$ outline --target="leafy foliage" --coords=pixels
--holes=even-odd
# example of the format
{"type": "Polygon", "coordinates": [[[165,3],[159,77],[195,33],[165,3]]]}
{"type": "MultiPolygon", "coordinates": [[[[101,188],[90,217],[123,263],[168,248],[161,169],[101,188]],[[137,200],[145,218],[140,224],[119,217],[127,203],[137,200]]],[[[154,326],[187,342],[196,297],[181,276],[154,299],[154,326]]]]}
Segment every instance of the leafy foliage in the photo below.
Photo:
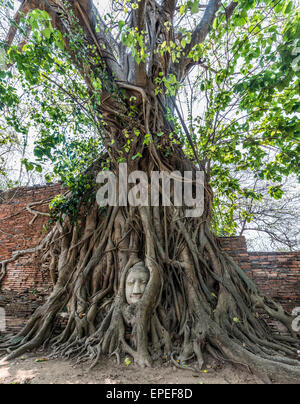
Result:
{"type": "MultiPolygon", "coordinates": [[[[221,235],[231,235],[236,233],[238,223],[234,220],[240,197],[252,201],[262,201],[262,195],[249,187],[249,182],[253,184],[258,179],[267,181],[269,194],[272,198],[279,199],[283,196],[282,185],[286,176],[295,174],[299,178],[299,163],[297,157],[299,153],[299,73],[293,64],[294,56],[293,51],[299,44],[299,13],[293,2],[273,1],[240,1],[232,19],[227,20],[224,10],[220,9],[208,42],[198,48],[198,57],[206,59],[204,69],[200,68],[187,87],[185,100],[189,110],[189,125],[202,160],[207,162],[211,175],[211,182],[215,191],[215,231],[221,235]],[[239,173],[246,172],[250,175],[247,188],[244,181],[238,180],[239,173]],[[193,113],[196,109],[204,111],[201,115],[193,113]]],[[[250,221],[254,218],[246,212],[242,213],[250,221]]],[[[193,49],[193,58],[197,52],[197,49],[193,49]]],[[[187,140],[185,145],[190,149],[187,140]]]]}
{"type": "MultiPolygon", "coordinates": [[[[262,201],[262,195],[239,179],[239,173],[249,172],[254,180],[266,180],[270,197],[279,199],[283,196],[282,184],[288,175],[299,175],[299,71],[295,66],[295,49],[300,46],[300,15],[295,2],[279,0],[240,0],[231,15],[227,14],[232,2],[222,2],[206,41],[192,45],[192,32],[203,12],[201,1],[181,1],[175,15],[175,38],[156,43],[155,57],[168,58],[176,66],[184,55],[190,58],[191,64],[197,66],[185,81],[181,82],[172,71],[160,71],[154,79],[156,95],[164,95],[171,107],[166,110],[168,120],[174,121],[174,133],[169,134],[171,142],[182,142],[186,153],[197,165],[200,160],[209,175],[215,194],[214,228],[217,233],[223,235],[235,234],[237,230],[236,212],[240,198],[252,201],[262,201]],[[171,102],[181,101],[185,118],[176,115],[171,102]],[[188,139],[183,121],[191,134],[188,139]],[[198,152],[197,159],[194,150],[198,152]]],[[[35,161],[23,160],[26,169],[40,172],[49,160],[53,168],[52,173],[45,176],[47,181],[61,179],[72,191],[90,186],[83,173],[105,151],[102,140],[104,124],[96,107],[101,103],[100,94],[104,88],[118,99],[123,98],[97,56],[92,56],[83,42],[82,29],[77,25],[68,39],[69,46],[77,55],[78,65],[70,57],[70,49],[66,50],[61,32],[52,27],[49,15],[45,11],[34,10],[21,20],[18,28],[21,35],[28,39],[22,49],[15,43],[7,49],[4,41],[0,47],[3,68],[0,72],[0,109],[5,112],[6,123],[17,133],[28,133],[31,129],[40,134],[35,146],[35,161]],[[30,109],[30,124],[20,122],[17,112],[21,102],[20,89],[26,94],[30,109]],[[97,66],[89,89],[86,85],[77,66],[97,66]],[[13,74],[19,78],[18,87],[10,86],[9,81],[13,74]],[[8,63],[15,66],[14,73],[4,68],[8,63]]],[[[117,2],[112,6],[116,9],[104,17],[109,35],[120,38],[127,52],[134,57],[138,65],[149,62],[150,45],[147,30],[132,27],[128,21],[129,12],[139,9],[139,2],[124,1],[122,5],[117,2]]],[[[129,138],[120,155],[120,162],[130,154],[131,143],[129,138]]],[[[254,218],[249,212],[241,212],[249,222],[254,218]]],[[[167,20],[164,27],[169,34],[173,28],[167,20]]],[[[148,134],[144,140],[146,147],[152,141],[148,134]]],[[[1,8],[13,7],[13,3],[2,3],[1,8]]],[[[141,154],[133,154],[132,160],[140,158],[141,154]]],[[[137,113],[132,105],[132,114],[137,113]]]]}

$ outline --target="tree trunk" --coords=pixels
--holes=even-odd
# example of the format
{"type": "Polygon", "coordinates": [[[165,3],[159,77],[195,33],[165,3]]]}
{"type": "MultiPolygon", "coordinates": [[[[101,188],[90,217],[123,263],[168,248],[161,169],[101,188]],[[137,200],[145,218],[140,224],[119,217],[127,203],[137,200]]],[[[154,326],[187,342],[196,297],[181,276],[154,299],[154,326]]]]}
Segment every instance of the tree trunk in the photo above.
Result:
{"type": "MultiPolygon", "coordinates": [[[[254,284],[226,253],[222,252],[216,238],[209,229],[213,193],[206,182],[205,187],[205,208],[203,216],[197,219],[184,217],[184,209],[171,207],[110,207],[100,210],[95,200],[90,205],[80,206],[80,216],[74,225],[67,216],[62,225],[57,224],[43,249],[50,249],[54,258],[50,265],[57,268],[57,280],[52,293],[45,305],[37,310],[24,329],[14,338],[3,342],[1,347],[9,352],[8,360],[44,344],[51,345],[54,357],[72,357],[79,361],[90,360],[95,365],[103,355],[116,355],[119,361],[122,354],[129,354],[140,366],[148,366],[166,355],[177,366],[186,366],[191,361],[196,360],[199,369],[203,368],[206,352],[217,358],[224,358],[243,365],[265,378],[282,379],[299,382],[300,370],[297,352],[299,345],[299,334],[292,330],[292,319],[272,300],[261,295],[254,284]],[[125,287],[128,272],[136,263],[141,263],[149,270],[150,278],[143,295],[137,303],[129,305],[126,300],[125,287]],[[281,321],[291,333],[290,337],[274,335],[262,316],[281,321]],[[58,314],[67,308],[69,315],[68,324],[60,335],[55,334],[55,325],[58,314]]],[[[155,142],[143,151],[143,158],[129,161],[131,169],[143,169],[148,173],[165,168],[183,171],[192,165],[177,145],[167,144],[173,150],[167,160],[163,156],[163,151],[155,149],[155,142]]]]}
{"type": "MultiPolygon", "coordinates": [[[[298,359],[299,335],[292,328],[292,320],[277,303],[262,295],[253,283],[226,253],[222,252],[216,238],[210,230],[211,209],[213,197],[208,176],[205,181],[204,215],[200,218],[185,218],[184,208],[164,207],[111,207],[100,210],[95,201],[78,206],[79,217],[76,222],[65,216],[62,225],[59,221],[40,249],[51,256],[50,270],[54,279],[56,267],[57,280],[52,293],[45,305],[36,311],[24,329],[14,338],[3,341],[0,348],[9,353],[8,359],[12,359],[28,351],[47,344],[52,348],[54,357],[71,357],[79,361],[90,360],[94,366],[103,355],[116,355],[119,361],[122,354],[129,354],[140,366],[148,366],[165,355],[177,366],[182,366],[196,359],[198,368],[202,368],[207,352],[216,358],[222,357],[234,363],[241,364],[264,377],[300,382],[300,363],[298,359]],[[149,270],[149,280],[143,295],[137,303],[127,305],[125,288],[128,273],[138,262],[149,270]],[[273,335],[264,317],[281,321],[288,329],[290,336],[273,335]],[[60,335],[55,335],[55,325],[58,314],[66,309],[69,314],[68,324],[60,335]]],[[[182,146],[176,137],[174,125],[166,119],[167,111],[172,116],[173,100],[164,90],[157,94],[157,80],[174,72],[178,82],[183,80],[193,63],[184,52],[180,63],[174,64],[170,53],[161,54],[157,49],[159,41],[175,41],[173,29],[166,28],[172,24],[176,2],[163,1],[162,6],[153,1],[141,1],[138,10],[132,10],[131,24],[140,34],[145,24],[149,33],[148,46],[150,52],[148,63],[139,63],[123,46],[113,52],[114,42],[91,2],[82,0],[70,3],[66,9],[57,1],[37,2],[31,0],[31,9],[42,8],[50,14],[53,25],[62,32],[66,48],[86,83],[104,145],[110,157],[111,169],[117,174],[119,161],[128,162],[128,173],[141,169],[150,176],[153,171],[195,171],[193,164],[184,154],[182,146]],[[73,49],[69,41],[77,31],[72,21],[75,16],[81,29],[87,54],[82,61],[76,54],[83,47],[73,49]],[[101,90],[92,86],[97,76],[102,84],[101,90]],[[70,16],[69,21],[62,16],[70,16]]],[[[219,2],[211,1],[192,39],[191,48],[204,40],[214,19],[219,2]]],[[[14,29],[6,43],[11,44],[15,34],[14,29]]],[[[94,180],[100,168],[93,167],[94,180]]]]}

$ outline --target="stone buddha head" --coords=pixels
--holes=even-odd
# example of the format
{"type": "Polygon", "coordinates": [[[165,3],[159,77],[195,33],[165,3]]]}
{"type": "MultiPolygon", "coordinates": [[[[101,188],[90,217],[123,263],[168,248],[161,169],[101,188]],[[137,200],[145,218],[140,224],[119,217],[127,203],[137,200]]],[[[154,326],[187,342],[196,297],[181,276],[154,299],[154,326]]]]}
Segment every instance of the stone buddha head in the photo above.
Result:
{"type": "Polygon", "coordinates": [[[137,303],[142,297],[144,293],[146,287],[149,280],[150,275],[148,270],[142,262],[140,262],[129,269],[126,280],[126,285],[125,290],[127,303],[132,304],[137,303]]]}

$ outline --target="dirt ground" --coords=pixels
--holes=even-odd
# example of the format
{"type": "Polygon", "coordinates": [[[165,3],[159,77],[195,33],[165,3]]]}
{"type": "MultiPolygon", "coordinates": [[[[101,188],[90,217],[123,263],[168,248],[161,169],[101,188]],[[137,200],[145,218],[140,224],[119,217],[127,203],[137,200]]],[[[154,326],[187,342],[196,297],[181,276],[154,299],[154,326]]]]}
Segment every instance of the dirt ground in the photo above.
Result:
{"type": "Polygon", "coordinates": [[[207,365],[207,369],[197,373],[190,370],[185,370],[179,369],[167,363],[163,365],[152,368],[141,369],[132,364],[127,367],[125,364],[117,365],[116,361],[112,359],[106,360],[101,363],[93,370],[88,373],[89,364],[84,364],[73,366],[71,362],[60,360],[52,360],[38,361],[47,359],[47,353],[37,355],[35,354],[28,354],[20,359],[8,362],[0,358],[0,384],[259,384],[263,383],[256,376],[249,374],[246,370],[234,368],[230,363],[221,365],[212,362],[211,365],[207,365]]]}

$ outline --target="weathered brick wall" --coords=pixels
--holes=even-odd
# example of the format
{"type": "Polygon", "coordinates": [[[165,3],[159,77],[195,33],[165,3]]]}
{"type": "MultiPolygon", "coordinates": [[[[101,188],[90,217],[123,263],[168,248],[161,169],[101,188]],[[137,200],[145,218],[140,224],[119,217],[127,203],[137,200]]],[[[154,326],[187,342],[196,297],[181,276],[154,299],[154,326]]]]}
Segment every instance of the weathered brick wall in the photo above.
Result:
{"type": "Polygon", "coordinates": [[[242,269],[251,277],[252,275],[252,267],[248,251],[245,237],[225,237],[223,238],[219,238],[219,241],[223,250],[227,252],[242,269]]]}
{"type": "MultiPolygon", "coordinates": [[[[43,229],[49,218],[38,215],[32,224],[29,223],[34,219],[34,215],[26,209],[28,205],[37,202],[45,201],[42,205],[31,206],[32,209],[43,212],[47,212],[49,203],[51,199],[62,191],[60,184],[41,186],[27,188],[23,187],[12,190],[8,192],[0,192],[0,261],[11,258],[13,252],[19,250],[24,250],[37,246],[44,236],[43,229]]],[[[46,299],[52,288],[48,272],[43,270],[38,254],[25,254],[12,263],[7,264],[7,274],[2,282],[0,286],[0,307],[5,307],[6,317],[6,328],[8,332],[17,332],[26,322],[26,321],[33,313],[46,299]]]]}
{"type": "MultiPolygon", "coordinates": [[[[23,250],[37,246],[43,237],[43,227],[48,222],[48,217],[38,215],[34,223],[30,223],[35,216],[26,209],[28,205],[36,202],[45,201],[42,205],[32,206],[31,209],[47,213],[49,202],[53,197],[61,192],[61,186],[58,184],[53,185],[27,188],[20,188],[6,192],[0,193],[0,261],[10,258],[14,251],[23,250]]],[[[26,254],[18,259],[18,260],[7,265],[7,275],[4,279],[1,285],[1,290],[12,290],[16,292],[22,292],[41,287],[45,288],[50,285],[49,277],[47,272],[44,273],[39,262],[39,257],[33,254],[26,254]]]]}
{"type": "Polygon", "coordinates": [[[251,274],[254,281],[259,287],[261,291],[270,296],[275,300],[279,302],[290,312],[296,307],[300,307],[300,252],[274,253],[259,253],[249,253],[249,256],[251,264],[251,274]]]}
{"type": "MultiPolygon", "coordinates": [[[[295,307],[300,307],[300,252],[288,253],[248,253],[245,237],[220,238],[221,248],[230,254],[233,258],[247,273],[256,283],[263,292],[283,304],[286,310],[290,311],[295,307]]],[[[49,200],[63,191],[60,184],[46,186],[27,188],[21,188],[0,194],[0,261],[9,258],[14,251],[35,247],[43,237],[43,227],[47,221],[47,217],[38,216],[32,225],[30,223],[34,216],[25,208],[32,202],[46,201],[41,205],[31,207],[40,211],[47,212],[49,200]]],[[[43,272],[39,258],[34,254],[28,254],[7,265],[7,274],[1,285],[0,300],[0,306],[5,307],[7,314],[7,323],[9,331],[17,331],[38,306],[45,300],[51,289],[51,285],[48,272],[43,272]]]]}
{"type": "Polygon", "coordinates": [[[263,293],[271,297],[278,302],[283,305],[286,310],[290,312],[296,307],[300,307],[300,251],[294,252],[283,252],[279,253],[265,252],[248,252],[245,237],[219,238],[222,247],[239,265],[256,284],[263,293]]]}
{"type": "Polygon", "coordinates": [[[0,307],[5,308],[5,312],[6,332],[17,332],[25,326],[27,321],[39,306],[45,302],[49,292],[48,290],[44,291],[37,289],[32,291],[26,291],[21,293],[12,291],[2,291],[0,295],[0,307]]]}

